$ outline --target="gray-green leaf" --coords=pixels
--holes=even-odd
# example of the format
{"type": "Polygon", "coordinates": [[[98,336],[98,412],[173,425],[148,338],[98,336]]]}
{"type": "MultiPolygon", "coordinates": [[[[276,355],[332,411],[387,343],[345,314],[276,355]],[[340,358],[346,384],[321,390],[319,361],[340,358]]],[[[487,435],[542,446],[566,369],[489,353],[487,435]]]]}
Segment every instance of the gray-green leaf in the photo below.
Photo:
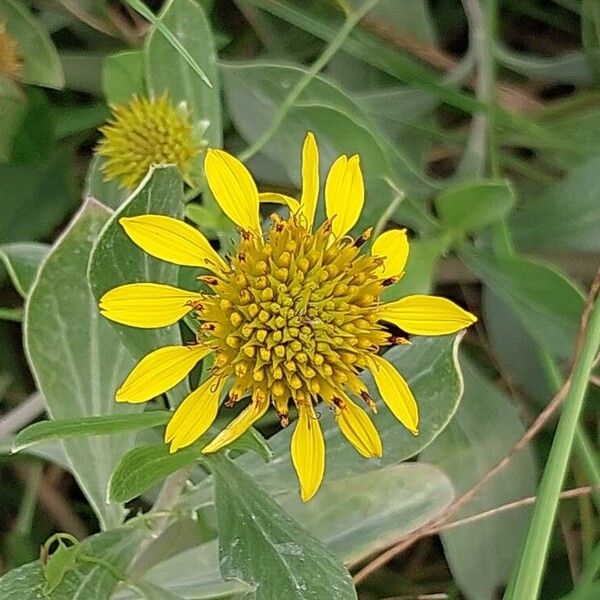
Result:
{"type": "Polygon", "coordinates": [[[240,579],[255,586],[255,600],[269,600],[276,598],[291,600],[351,600],[357,598],[350,575],[344,567],[321,543],[311,536],[254,483],[235,463],[221,453],[204,459],[215,476],[216,505],[219,528],[219,548],[221,573],[225,578],[240,579]]]}
{"type": "MultiPolygon", "coordinates": [[[[25,336],[28,358],[39,389],[45,397],[48,411],[52,418],[59,419],[140,412],[141,406],[117,404],[114,400],[115,390],[134,363],[118,336],[99,312],[96,303],[89,290],[86,275],[88,257],[96,237],[110,215],[108,209],[93,201],[87,201],[60,238],[44,262],[32,287],[26,307],[25,336]]],[[[119,458],[135,443],[135,435],[121,434],[115,436],[97,437],[64,441],[64,447],[77,479],[104,527],[108,528],[119,524],[124,515],[122,506],[105,504],[108,479],[119,458]]]]}

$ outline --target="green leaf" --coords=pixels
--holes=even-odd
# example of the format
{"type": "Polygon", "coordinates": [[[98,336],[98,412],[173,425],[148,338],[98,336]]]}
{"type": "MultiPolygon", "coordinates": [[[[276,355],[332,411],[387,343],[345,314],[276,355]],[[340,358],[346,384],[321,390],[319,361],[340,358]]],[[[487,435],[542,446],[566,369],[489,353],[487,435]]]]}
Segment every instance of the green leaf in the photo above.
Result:
{"type": "Polygon", "coordinates": [[[103,101],[97,101],[92,103],[83,105],[53,106],[53,115],[55,122],[56,138],[61,139],[83,133],[88,134],[90,129],[94,129],[100,126],[103,122],[107,120],[110,114],[109,109],[103,101]]]}
{"type": "Polygon", "coordinates": [[[42,165],[0,165],[0,230],[0,243],[24,240],[33,240],[50,235],[53,229],[62,223],[77,205],[73,154],[71,148],[58,148],[49,162],[42,165]]]}
{"type": "Polygon", "coordinates": [[[578,86],[585,86],[593,84],[593,76],[585,54],[579,51],[561,53],[557,56],[546,56],[521,53],[513,50],[508,47],[496,42],[494,54],[500,64],[533,81],[551,81],[559,83],[568,83],[578,86]]]}
{"type": "Polygon", "coordinates": [[[442,227],[458,235],[462,235],[475,232],[503,218],[510,212],[516,201],[515,193],[509,181],[504,180],[493,180],[475,181],[454,185],[442,191],[435,199],[435,204],[440,222],[442,227]]]}
{"type": "Polygon", "coordinates": [[[162,480],[171,473],[197,461],[201,454],[201,446],[197,443],[175,453],[170,453],[168,444],[161,443],[157,444],[141,446],[133,449],[124,456],[112,474],[110,480],[108,497],[111,502],[125,502],[138,496],[162,480]]]}
{"type": "Polygon", "coordinates": [[[253,452],[262,459],[266,463],[270,462],[273,458],[274,454],[267,441],[253,426],[233,442],[229,447],[241,452],[253,452]]]}
{"type": "MultiPolygon", "coordinates": [[[[174,453],[170,453],[168,444],[164,443],[141,446],[134,449],[124,456],[112,475],[109,487],[109,497],[115,501],[128,501],[144,493],[154,485],[160,482],[168,475],[183,467],[191,465],[202,457],[201,450],[207,441],[202,437],[201,441],[174,453]]],[[[270,461],[274,455],[266,441],[262,440],[260,435],[252,428],[229,445],[228,449],[244,452],[251,451],[264,462],[270,461]]],[[[212,428],[206,435],[208,440],[211,433],[214,438],[216,431],[212,428]]]]}
{"type": "MultiPolygon", "coordinates": [[[[365,474],[357,474],[337,479],[326,478],[317,495],[306,504],[300,501],[295,480],[294,487],[284,494],[278,493],[276,497],[277,503],[310,533],[322,542],[345,564],[356,564],[361,560],[411,532],[443,511],[454,498],[454,490],[447,477],[436,466],[412,463],[377,469],[365,474]]],[[[149,577],[171,589],[179,591],[184,584],[188,591],[189,587],[210,585],[207,580],[214,579],[217,568],[216,557],[213,568],[206,564],[212,551],[208,544],[185,551],[154,568],[149,577]]],[[[211,481],[207,480],[205,486],[207,494],[201,514],[211,514],[215,507],[211,481]]]]}
{"type": "MultiPolygon", "coordinates": [[[[217,541],[213,540],[201,544],[174,555],[152,567],[145,575],[147,580],[162,587],[172,593],[178,594],[186,598],[197,600],[223,599],[232,600],[252,597],[252,587],[243,581],[234,579],[224,582],[219,570],[219,565],[217,541]]],[[[139,600],[138,596],[122,592],[118,600],[139,600]]]]}
{"type": "Polygon", "coordinates": [[[142,527],[125,527],[91,536],[78,545],[78,554],[73,568],[68,569],[50,596],[46,595],[43,590],[46,584],[42,564],[38,560],[8,572],[0,580],[0,598],[24,600],[39,600],[47,598],[54,600],[72,600],[76,598],[99,600],[110,600],[119,582],[111,571],[104,566],[84,559],[86,557],[109,563],[114,571],[124,573],[134,554],[135,549],[148,534],[142,527]]]}
{"type": "Polygon", "coordinates": [[[143,413],[131,415],[115,415],[74,419],[52,420],[35,423],[20,431],[14,439],[12,451],[16,452],[44,441],[67,438],[106,435],[122,432],[131,432],[163,425],[169,420],[171,413],[167,411],[148,411],[143,413]]]}
{"type": "MultiPolygon", "coordinates": [[[[591,252],[600,250],[600,201],[600,156],[594,156],[590,160],[571,170],[566,177],[555,185],[549,186],[544,194],[528,201],[511,217],[511,228],[514,232],[519,246],[525,250],[538,252],[570,249],[578,251],[591,252]]],[[[571,122],[568,128],[596,133],[600,132],[600,114],[596,110],[594,122],[571,122]]]]}
{"type": "MultiPolygon", "coordinates": [[[[323,181],[329,165],[341,154],[359,153],[363,172],[365,176],[368,199],[355,231],[361,231],[373,225],[397,194],[385,180],[398,181],[397,185],[410,191],[423,193],[432,189],[432,185],[425,175],[392,145],[360,107],[339,88],[319,75],[308,84],[296,103],[290,110],[281,126],[261,152],[284,168],[293,185],[300,187],[300,164],[302,144],[307,131],[314,131],[320,150],[321,177],[323,181]]],[[[225,63],[223,67],[223,80],[229,109],[237,131],[251,144],[269,125],[273,115],[288,93],[305,73],[304,68],[261,62],[225,63]]],[[[398,211],[399,217],[419,229],[430,228],[436,224],[431,215],[418,203],[405,199],[398,211]]]]}
{"type": "Polygon", "coordinates": [[[162,16],[157,19],[152,12],[145,5],[142,0],[127,0],[128,4],[153,24],[153,30],[159,31],[160,33],[193,70],[208,87],[212,89],[212,84],[195,59],[171,30],[163,21],[162,16]]]}
{"type": "Polygon", "coordinates": [[[255,586],[255,600],[268,600],[275,598],[306,600],[349,600],[357,597],[350,575],[341,563],[317,540],[305,532],[301,526],[281,509],[278,504],[262,491],[245,472],[223,454],[207,456],[204,460],[214,474],[217,516],[219,529],[219,545],[220,567],[223,577],[242,580],[255,586]]]}
{"type": "MultiPolygon", "coordinates": [[[[90,251],[96,237],[111,214],[106,208],[93,201],[87,201],[60,238],[44,262],[32,287],[26,307],[25,336],[27,355],[39,389],[45,397],[48,411],[53,419],[60,419],[140,412],[141,406],[117,404],[114,400],[114,392],[134,363],[118,336],[99,312],[95,301],[87,287],[86,269],[90,251]]],[[[95,437],[64,441],[64,447],[78,481],[104,527],[116,526],[125,514],[122,506],[105,504],[108,480],[121,455],[134,445],[134,434],[120,434],[115,436],[95,437]]]]}
{"type": "Polygon", "coordinates": [[[297,489],[277,498],[278,503],[309,532],[321,541],[341,560],[348,565],[353,565],[383,549],[421,526],[442,512],[454,498],[454,489],[448,478],[436,466],[411,463],[390,466],[338,479],[326,478],[319,492],[307,503],[301,502],[297,489]]]}
{"type": "Polygon", "coordinates": [[[205,128],[206,132],[203,136],[211,147],[222,147],[222,134],[220,88],[216,60],[216,52],[211,28],[202,6],[193,0],[171,0],[165,4],[160,16],[160,22],[171,31],[176,38],[206,75],[212,84],[211,88],[207,87],[185,58],[179,53],[156,27],[152,29],[146,40],[144,52],[146,78],[149,92],[157,96],[167,91],[174,104],[184,102],[189,106],[194,123],[205,128]]]}
{"type": "Polygon", "coordinates": [[[24,243],[17,243],[7,244],[0,246],[0,260],[4,263],[13,284],[18,293],[24,298],[26,298],[41,263],[48,253],[50,248],[47,244],[22,242],[24,243]]]}
{"type": "Polygon", "coordinates": [[[145,88],[143,68],[143,55],[142,51],[133,50],[135,51],[125,51],[114,54],[107,57],[104,62],[102,74],[102,88],[107,102],[116,104],[129,102],[134,95],[145,96],[145,88]]]}
{"type": "Polygon", "coordinates": [[[11,81],[5,78],[0,78],[0,114],[2,118],[2,128],[0,128],[0,163],[10,162],[11,158],[11,153],[14,140],[23,122],[26,113],[25,94],[11,81]]]}
{"type": "Polygon", "coordinates": [[[522,315],[515,311],[514,306],[487,286],[484,286],[482,292],[482,312],[488,337],[501,371],[508,376],[512,385],[516,387],[541,407],[545,406],[549,399],[556,391],[549,383],[548,374],[540,361],[540,348],[527,329],[523,325],[522,315]]]}
{"type": "MultiPolygon", "coordinates": [[[[177,285],[179,269],[176,265],[151,257],[132,242],[119,223],[120,218],[149,213],[167,215],[175,218],[182,218],[184,208],[182,177],[177,168],[170,166],[153,168],[137,189],[111,217],[101,232],[92,252],[89,267],[89,280],[93,294],[98,300],[106,291],[123,284],[138,282],[153,282],[177,285]]],[[[134,357],[139,358],[158,347],[181,344],[181,335],[177,325],[158,329],[140,329],[109,322],[134,357]]],[[[189,392],[188,382],[183,382],[169,394],[176,402],[189,392]]]]}
{"type": "Polygon", "coordinates": [[[590,0],[582,0],[581,9],[581,32],[583,48],[591,68],[595,74],[597,80],[600,75],[600,7],[597,2],[590,0]]]}
{"type": "MultiPolygon", "coordinates": [[[[172,593],[165,589],[165,588],[146,581],[142,581],[136,580],[135,587],[142,595],[143,600],[184,600],[184,597],[172,593]]],[[[120,595],[119,598],[122,600],[124,596],[120,595]]]]}
{"type": "Polygon", "coordinates": [[[89,163],[85,181],[85,197],[89,198],[93,198],[108,207],[116,210],[130,195],[129,191],[119,186],[117,180],[106,180],[102,168],[106,161],[105,158],[95,155],[89,163]]]}
{"type": "MultiPolygon", "coordinates": [[[[463,493],[479,480],[502,458],[508,454],[512,446],[523,434],[525,429],[511,400],[494,386],[473,362],[462,356],[461,361],[465,383],[465,393],[457,414],[446,429],[420,456],[421,461],[437,463],[451,479],[458,494],[463,493]]],[[[530,516],[530,509],[518,509],[491,517],[441,534],[447,560],[457,583],[466,597],[481,600],[494,600],[498,589],[506,584],[513,563],[519,552],[530,516]]],[[[533,452],[528,448],[513,459],[508,467],[499,474],[465,507],[453,519],[460,519],[535,494],[536,482],[536,467],[533,452]]]]}
{"type": "Polygon", "coordinates": [[[56,145],[55,124],[51,104],[45,92],[39,88],[30,87],[25,90],[26,95],[22,122],[12,141],[12,145],[10,153],[10,163],[15,164],[38,164],[46,162],[51,156],[55,150],[56,145]]]}
{"type": "Polygon", "coordinates": [[[23,58],[23,66],[20,79],[27,83],[58,89],[64,87],[64,77],[58,55],[50,37],[46,30],[40,23],[28,10],[24,4],[16,0],[4,0],[0,6],[0,17],[5,23],[8,32],[16,41],[23,58]]]}
{"type": "Polygon", "coordinates": [[[536,260],[518,257],[497,257],[465,248],[461,252],[461,256],[469,268],[475,272],[491,290],[499,296],[512,308],[524,327],[536,341],[550,352],[553,356],[566,358],[570,357],[577,330],[577,325],[584,306],[584,295],[566,277],[553,267],[536,260]]]}
{"type": "MultiPolygon", "coordinates": [[[[421,88],[430,91],[432,95],[462,110],[473,112],[481,110],[482,106],[470,95],[462,93],[451,86],[443,85],[440,76],[434,71],[411,57],[406,53],[400,52],[381,41],[379,37],[366,31],[357,28],[341,48],[347,53],[410,85],[417,85],[421,88]]],[[[331,14],[321,10],[311,10],[308,4],[295,4],[287,0],[273,2],[266,0],[250,0],[250,4],[258,7],[326,41],[331,39],[341,25],[341,19],[331,18],[331,14]]]]}
{"type": "Polygon", "coordinates": [[[410,241],[410,250],[405,273],[398,282],[384,289],[382,298],[386,303],[411,294],[430,294],[435,284],[438,262],[448,248],[449,240],[445,234],[437,237],[419,239],[410,241]]]}

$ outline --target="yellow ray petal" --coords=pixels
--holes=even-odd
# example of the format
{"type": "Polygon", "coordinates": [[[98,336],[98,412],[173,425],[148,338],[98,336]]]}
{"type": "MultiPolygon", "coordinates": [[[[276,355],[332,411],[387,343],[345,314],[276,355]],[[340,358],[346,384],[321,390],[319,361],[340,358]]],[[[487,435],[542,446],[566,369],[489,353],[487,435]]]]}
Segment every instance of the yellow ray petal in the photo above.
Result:
{"type": "Polygon", "coordinates": [[[326,213],[328,218],[332,220],[332,232],[337,237],[343,237],[357,222],[364,204],[364,184],[358,155],[354,155],[349,160],[346,155],[342,155],[332,165],[326,181],[325,190],[326,213]]]}
{"type": "Polygon", "coordinates": [[[205,433],[215,420],[219,405],[220,398],[226,379],[211,377],[197,389],[186,397],[177,409],[168,424],[165,433],[165,442],[170,442],[170,452],[172,453],[195,442],[199,437],[205,433]]]}
{"type": "Polygon", "coordinates": [[[229,267],[211,246],[208,240],[197,230],[183,221],[162,215],[149,214],[122,218],[119,221],[130,238],[147,253],[162,260],[185,266],[205,267],[213,270],[217,268],[227,271],[229,267]]]}
{"type": "Polygon", "coordinates": [[[260,235],[261,231],[259,215],[259,197],[255,182],[246,167],[236,158],[225,151],[214,149],[209,149],[206,154],[205,163],[205,171],[209,187],[223,211],[234,223],[246,230],[250,230],[260,235]]]}
{"type": "Polygon", "coordinates": [[[465,310],[446,298],[426,295],[412,295],[390,303],[382,305],[377,312],[378,319],[392,323],[408,333],[417,335],[432,336],[451,334],[469,326],[477,321],[477,317],[465,310]]]}
{"type": "Polygon", "coordinates": [[[406,381],[388,361],[377,355],[369,355],[368,366],[372,373],[382,398],[390,410],[401,423],[415,435],[418,435],[419,416],[417,403],[406,381]]]}
{"type": "Polygon", "coordinates": [[[319,422],[312,406],[299,405],[299,418],[291,442],[291,452],[293,464],[300,482],[301,498],[305,502],[311,499],[320,487],[323,478],[325,466],[325,453],[323,437],[319,422]]]}
{"type": "Polygon", "coordinates": [[[395,229],[382,233],[373,243],[371,253],[374,256],[380,256],[384,258],[384,262],[378,273],[383,279],[400,276],[403,274],[409,253],[409,246],[406,229],[395,229]]]}
{"type": "Polygon", "coordinates": [[[256,400],[252,401],[248,407],[244,410],[201,451],[205,454],[212,453],[224,447],[236,439],[252,426],[254,422],[264,415],[270,405],[267,399],[256,400]]]}
{"type": "Polygon", "coordinates": [[[290,213],[294,214],[299,210],[300,204],[297,200],[287,195],[279,193],[271,192],[263,192],[259,194],[259,199],[261,203],[270,203],[287,205],[290,211],[290,213]]]}
{"type": "Polygon", "coordinates": [[[212,349],[199,345],[191,346],[168,346],[160,348],[147,354],[133,369],[116,393],[116,401],[134,403],[145,402],[161,394],[177,385],[192,369],[199,361],[210,353],[212,349]]]}
{"type": "Polygon", "coordinates": [[[101,297],[99,304],[100,312],[107,318],[119,323],[140,328],[152,328],[168,326],[176,322],[186,315],[201,298],[200,294],[167,285],[151,283],[136,283],[120,286],[109,291],[101,297]]]}
{"type": "Polygon", "coordinates": [[[342,432],[347,439],[361,455],[367,458],[382,456],[382,445],[380,437],[375,427],[366,412],[358,406],[347,397],[345,397],[335,414],[335,419],[342,432]]]}
{"type": "Polygon", "coordinates": [[[308,231],[312,230],[317,205],[319,190],[319,156],[318,149],[315,137],[312,132],[308,132],[303,145],[302,156],[302,190],[299,213],[300,221],[308,231]]]}

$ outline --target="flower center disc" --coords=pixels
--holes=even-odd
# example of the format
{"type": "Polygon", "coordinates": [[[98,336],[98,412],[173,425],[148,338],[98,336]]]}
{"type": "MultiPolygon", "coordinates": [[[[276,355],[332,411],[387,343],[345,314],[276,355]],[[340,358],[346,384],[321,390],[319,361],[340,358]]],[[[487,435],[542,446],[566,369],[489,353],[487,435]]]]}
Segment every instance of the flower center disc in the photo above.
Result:
{"type": "Polygon", "coordinates": [[[250,232],[243,232],[236,254],[229,261],[232,270],[219,278],[204,277],[215,293],[204,298],[197,314],[204,322],[199,333],[199,339],[213,347],[218,352],[212,372],[218,376],[233,376],[235,380],[228,403],[235,403],[251,390],[273,401],[283,425],[287,424],[289,398],[297,404],[317,399],[336,400],[336,388],[346,387],[361,396],[367,391],[356,374],[366,366],[365,357],[389,341],[390,335],[377,321],[375,311],[383,285],[376,272],[382,259],[359,253],[359,244],[347,237],[332,242],[329,221],[312,235],[293,217],[285,222],[275,215],[265,241],[250,232]]]}

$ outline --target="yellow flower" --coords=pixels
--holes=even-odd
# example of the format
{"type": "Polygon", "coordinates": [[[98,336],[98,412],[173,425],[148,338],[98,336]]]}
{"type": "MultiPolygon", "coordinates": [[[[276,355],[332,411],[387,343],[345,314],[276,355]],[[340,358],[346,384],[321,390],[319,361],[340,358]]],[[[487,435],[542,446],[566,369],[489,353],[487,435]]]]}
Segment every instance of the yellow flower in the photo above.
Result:
{"type": "Polygon", "coordinates": [[[99,130],[105,136],[100,140],[96,152],[107,159],[103,166],[105,180],[118,180],[121,186],[132,190],[139,184],[153,164],[175,164],[181,172],[184,180],[190,186],[194,185],[191,174],[193,160],[201,151],[195,139],[192,125],[186,115],[180,113],[171,103],[166,93],[157,98],[151,99],[134,97],[128,105],[112,105],[112,119],[99,130]]]}
{"type": "Polygon", "coordinates": [[[12,79],[18,79],[22,69],[23,63],[22,58],[19,51],[17,42],[13,39],[7,31],[4,23],[0,21],[0,75],[5,75],[12,79]]]}
{"type": "Polygon", "coordinates": [[[422,295],[411,296],[384,305],[380,300],[382,289],[402,276],[409,252],[406,230],[387,231],[375,240],[370,253],[360,251],[370,232],[353,240],[347,233],[357,223],[364,201],[364,186],[358,156],[340,156],[332,165],[325,184],[326,221],[313,231],[319,188],[318,150],[314,136],[309,132],[304,143],[302,170],[303,189],[300,201],[276,193],[260,194],[250,173],[239,160],[222,150],[209,150],[204,163],[208,184],[224,212],[240,228],[240,240],[230,256],[220,257],[201,233],[182,221],[159,215],[142,215],[120,220],[129,237],[150,255],[175,264],[208,268],[213,274],[200,277],[212,290],[210,294],[151,283],[128,284],[109,291],[100,301],[101,312],[110,320],[138,327],[153,328],[173,324],[190,311],[202,322],[193,345],[159,348],[142,359],[116,393],[120,402],[146,402],[178,384],[204,356],[215,354],[209,378],[179,405],[166,429],[165,439],[173,452],[196,441],[214,422],[224,389],[229,388],[226,406],[247,401],[247,407],[203,449],[204,453],[215,452],[240,436],[273,405],[283,426],[287,426],[290,400],[299,414],[291,443],[291,456],[299,478],[302,498],[305,502],[315,494],[323,478],[325,462],[324,443],[315,405],[322,400],[333,412],[341,432],[363,457],[382,456],[382,442],[368,414],[356,403],[362,401],[375,413],[375,404],[359,376],[365,368],[371,371],[380,393],[388,408],[411,433],[418,435],[418,406],[404,378],[378,351],[386,345],[407,342],[389,332],[389,323],[412,335],[449,335],[474,323],[477,318],[446,299],[422,295]],[[262,230],[259,213],[260,201],[285,203],[291,208],[288,220],[275,215],[265,234],[262,230]]]}

